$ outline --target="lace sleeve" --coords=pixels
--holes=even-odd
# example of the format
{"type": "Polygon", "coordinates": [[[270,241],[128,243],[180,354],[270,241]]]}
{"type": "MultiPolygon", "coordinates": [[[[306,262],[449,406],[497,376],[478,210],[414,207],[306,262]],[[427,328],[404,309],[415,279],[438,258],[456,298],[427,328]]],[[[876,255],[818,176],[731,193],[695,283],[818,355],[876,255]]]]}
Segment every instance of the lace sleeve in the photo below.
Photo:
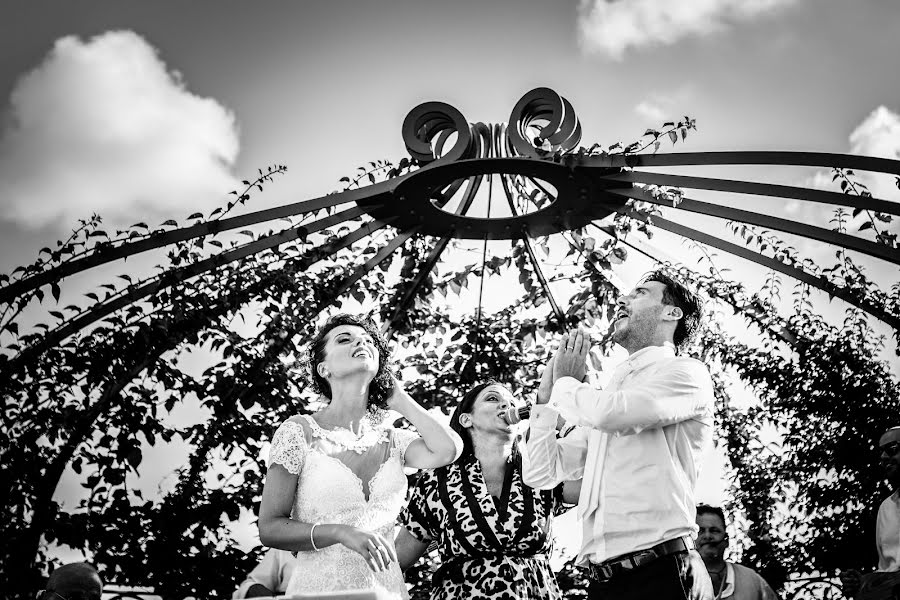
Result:
{"type": "Polygon", "coordinates": [[[405,464],[405,454],[408,447],[411,442],[417,439],[421,439],[417,432],[411,430],[394,428],[393,431],[393,443],[394,447],[405,464]]]}
{"type": "Polygon", "coordinates": [[[276,463],[281,465],[289,472],[294,475],[299,475],[305,462],[308,447],[303,428],[300,424],[293,421],[285,421],[276,431],[273,437],[269,454],[268,467],[276,463]]]}

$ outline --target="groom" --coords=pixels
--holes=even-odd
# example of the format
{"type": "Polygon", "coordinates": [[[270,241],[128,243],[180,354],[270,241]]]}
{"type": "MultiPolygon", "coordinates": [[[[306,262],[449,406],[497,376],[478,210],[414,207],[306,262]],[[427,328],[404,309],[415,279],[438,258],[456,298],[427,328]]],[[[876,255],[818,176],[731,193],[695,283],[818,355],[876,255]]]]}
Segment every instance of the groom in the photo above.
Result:
{"type": "Polygon", "coordinates": [[[558,351],[546,367],[531,418],[529,439],[523,449],[523,479],[530,486],[548,490],[565,481],[583,478],[577,513],[583,525],[583,541],[577,560],[590,571],[589,598],[642,599],[713,599],[710,579],[692,540],[696,535],[694,488],[703,452],[711,445],[713,420],[713,387],[707,367],[698,360],[676,354],[692,339],[700,325],[702,301],[679,282],[659,271],[646,276],[631,293],[618,299],[612,338],[630,354],[615,370],[605,391],[583,383],[589,342],[581,330],[562,338],[558,351]],[[555,427],[559,416],[577,427],[572,434],[557,439],[555,427]]]}

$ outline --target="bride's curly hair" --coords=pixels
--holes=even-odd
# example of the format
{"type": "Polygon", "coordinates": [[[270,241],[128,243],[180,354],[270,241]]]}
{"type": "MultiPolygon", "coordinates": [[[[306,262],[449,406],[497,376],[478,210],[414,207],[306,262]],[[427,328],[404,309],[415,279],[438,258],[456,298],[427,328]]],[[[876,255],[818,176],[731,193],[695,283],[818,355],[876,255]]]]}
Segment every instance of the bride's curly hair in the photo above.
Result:
{"type": "Polygon", "coordinates": [[[316,366],[325,359],[325,348],[327,334],[336,327],[344,325],[358,326],[371,336],[379,354],[379,365],[377,373],[369,386],[369,397],[368,406],[369,410],[374,412],[387,409],[387,401],[393,390],[393,382],[392,378],[393,366],[390,360],[389,351],[386,341],[377,327],[369,318],[361,316],[342,313],[330,317],[318,331],[309,346],[307,365],[309,380],[314,390],[331,400],[331,388],[327,380],[318,374],[316,366]]]}

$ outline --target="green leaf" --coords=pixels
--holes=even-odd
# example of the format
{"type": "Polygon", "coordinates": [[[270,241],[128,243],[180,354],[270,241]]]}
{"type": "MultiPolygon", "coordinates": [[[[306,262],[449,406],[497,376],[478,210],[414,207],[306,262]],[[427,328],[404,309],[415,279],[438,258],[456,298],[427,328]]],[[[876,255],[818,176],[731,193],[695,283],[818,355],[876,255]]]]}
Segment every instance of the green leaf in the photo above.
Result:
{"type": "Polygon", "coordinates": [[[204,215],[200,212],[196,212],[187,217],[189,219],[202,218],[203,216],[204,215]]]}
{"type": "Polygon", "coordinates": [[[58,302],[59,301],[61,292],[59,284],[56,282],[52,282],[51,285],[51,293],[56,301],[58,302]]]}
{"type": "Polygon", "coordinates": [[[177,226],[177,222],[174,220],[171,219],[164,222],[163,222],[161,226],[177,226]]]}
{"type": "Polygon", "coordinates": [[[668,131],[668,136],[672,143],[674,144],[678,141],[678,136],[676,132],[674,131],[668,131]]]}
{"type": "Polygon", "coordinates": [[[865,221],[867,222],[862,223],[858,229],[858,231],[862,231],[864,230],[873,228],[873,225],[871,221],[865,221]]]}
{"type": "Polygon", "coordinates": [[[135,469],[139,466],[142,460],[142,454],[140,448],[133,448],[127,456],[127,460],[131,467],[135,469]]]}

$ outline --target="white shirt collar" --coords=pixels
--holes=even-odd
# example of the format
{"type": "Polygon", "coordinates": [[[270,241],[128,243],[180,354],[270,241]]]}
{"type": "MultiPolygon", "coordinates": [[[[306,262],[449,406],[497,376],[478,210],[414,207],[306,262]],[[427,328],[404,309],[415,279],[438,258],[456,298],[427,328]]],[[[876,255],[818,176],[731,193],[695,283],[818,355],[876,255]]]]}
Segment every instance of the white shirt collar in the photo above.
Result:
{"type": "Polygon", "coordinates": [[[640,368],[650,363],[667,358],[674,358],[676,355],[674,347],[670,345],[662,346],[649,346],[641,349],[631,354],[622,364],[631,370],[640,368]]]}
{"type": "Polygon", "coordinates": [[[726,561],[726,565],[725,580],[719,593],[716,597],[716,599],[721,599],[733,596],[735,591],[735,576],[734,567],[731,562],[726,561]]]}

